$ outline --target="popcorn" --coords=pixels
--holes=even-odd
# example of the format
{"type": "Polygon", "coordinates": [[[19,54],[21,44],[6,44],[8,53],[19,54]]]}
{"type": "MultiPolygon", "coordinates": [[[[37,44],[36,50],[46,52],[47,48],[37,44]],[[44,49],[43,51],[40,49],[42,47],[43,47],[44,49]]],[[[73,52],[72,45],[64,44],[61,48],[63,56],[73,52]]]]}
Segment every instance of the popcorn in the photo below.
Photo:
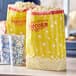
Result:
{"type": "Polygon", "coordinates": [[[16,5],[14,6],[18,8],[21,9],[19,8],[26,9],[34,8],[36,5],[32,2],[33,3],[29,2],[24,2],[18,1],[13,5],[16,5]]]}
{"type": "Polygon", "coordinates": [[[37,6],[33,9],[31,10],[34,12],[44,12],[47,11],[45,12],[51,11],[60,10],[60,8],[53,8],[41,6],[37,6]]]}
{"type": "Polygon", "coordinates": [[[51,9],[52,8],[40,6],[36,6],[33,10],[33,11],[37,11],[35,12],[40,11],[40,12],[43,11],[47,11],[51,9]]]}

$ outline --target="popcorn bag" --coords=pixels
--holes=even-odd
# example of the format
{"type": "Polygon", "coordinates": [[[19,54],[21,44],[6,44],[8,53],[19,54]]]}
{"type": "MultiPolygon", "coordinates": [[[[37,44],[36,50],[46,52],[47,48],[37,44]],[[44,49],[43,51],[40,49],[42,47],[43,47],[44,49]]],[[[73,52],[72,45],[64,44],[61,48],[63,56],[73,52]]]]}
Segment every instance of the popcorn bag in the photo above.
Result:
{"type": "Polygon", "coordinates": [[[34,3],[26,2],[27,3],[19,1],[14,4],[9,4],[8,6],[7,17],[6,26],[8,35],[9,34],[21,34],[26,35],[26,12],[27,10],[35,7],[36,5],[34,3]]]}
{"type": "Polygon", "coordinates": [[[22,60],[25,58],[23,58],[24,44],[24,36],[22,35],[0,35],[0,45],[1,43],[0,50],[0,64],[5,64],[18,65],[23,65],[24,61],[22,60]]]}
{"type": "Polygon", "coordinates": [[[12,4],[10,5],[8,5],[7,19],[6,23],[7,33],[10,34],[26,34],[25,26],[26,22],[26,9],[21,10],[16,7],[12,4]]]}
{"type": "Polygon", "coordinates": [[[65,70],[66,68],[66,54],[65,45],[64,24],[64,11],[60,9],[55,9],[47,10],[43,8],[40,9],[40,8],[35,9],[37,8],[34,9],[27,12],[27,16],[26,31],[27,32],[26,37],[26,67],[30,68],[47,70],[57,70],[55,71],[65,70]]]}
{"type": "MultiPolygon", "coordinates": [[[[26,11],[31,8],[31,9],[34,8],[36,6],[34,3],[27,2],[25,3],[25,2],[21,2],[21,1],[16,2],[15,4],[10,4],[8,5],[8,12],[7,12],[7,21],[6,21],[7,34],[17,34],[17,35],[23,34],[26,37],[26,11]]],[[[24,57],[26,56],[26,54],[24,50],[24,57]]],[[[24,59],[26,61],[25,58],[24,59]]],[[[26,39],[26,38],[25,39],[26,39]]],[[[25,40],[26,41],[26,40],[25,40]]]]}

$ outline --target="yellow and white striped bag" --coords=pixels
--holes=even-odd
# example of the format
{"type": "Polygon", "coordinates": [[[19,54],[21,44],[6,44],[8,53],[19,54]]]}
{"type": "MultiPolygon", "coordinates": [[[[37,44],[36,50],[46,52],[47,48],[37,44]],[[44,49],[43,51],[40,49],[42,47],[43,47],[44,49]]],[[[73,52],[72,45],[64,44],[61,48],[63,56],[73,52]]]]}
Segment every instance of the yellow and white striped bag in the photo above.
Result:
{"type": "Polygon", "coordinates": [[[39,69],[48,70],[65,70],[66,68],[66,55],[65,42],[64,21],[64,11],[59,9],[55,10],[57,9],[54,10],[44,11],[39,12],[41,11],[28,11],[27,16],[26,31],[27,32],[26,35],[26,66],[29,68],[39,69]]]}

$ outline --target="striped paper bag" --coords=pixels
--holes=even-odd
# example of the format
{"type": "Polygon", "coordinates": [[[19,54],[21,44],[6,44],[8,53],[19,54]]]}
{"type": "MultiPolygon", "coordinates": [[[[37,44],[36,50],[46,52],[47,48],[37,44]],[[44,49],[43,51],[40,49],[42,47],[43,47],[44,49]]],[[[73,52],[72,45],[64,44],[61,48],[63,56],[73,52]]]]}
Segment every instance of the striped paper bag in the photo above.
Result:
{"type": "Polygon", "coordinates": [[[59,9],[56,10],[55,8],[54,10],[42,11],[28,11],[27,18],[26,33],[27,31],[26,36],[26,66],[29,68],[39,69],[48,70],[57,70],[55,71],[65,70],[66,68],[66,53],[65,42],[64,21],[64,11],[59,9]]]}

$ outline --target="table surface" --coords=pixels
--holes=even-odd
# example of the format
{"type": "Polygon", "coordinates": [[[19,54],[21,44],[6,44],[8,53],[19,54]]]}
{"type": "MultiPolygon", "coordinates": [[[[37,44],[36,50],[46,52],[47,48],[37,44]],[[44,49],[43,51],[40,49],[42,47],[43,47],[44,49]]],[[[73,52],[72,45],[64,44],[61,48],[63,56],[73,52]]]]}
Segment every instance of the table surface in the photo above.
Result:
{"type": "Polygon", "coordinates": [[[6,76],[6,75],[8,76],[12,75],[10,76],[15,75],[16,75],[20,76],[18,75],[23,76],[76,76],[76,58],[67,58],[67,71],[66,72],[62,72],[50,71],[34,70],[30,69],[26,69],[26,67],[10,66],[8,65],[0,65],[0,76],[4,76],[1,74],[5,74],[3,75],[6,76]]]}

